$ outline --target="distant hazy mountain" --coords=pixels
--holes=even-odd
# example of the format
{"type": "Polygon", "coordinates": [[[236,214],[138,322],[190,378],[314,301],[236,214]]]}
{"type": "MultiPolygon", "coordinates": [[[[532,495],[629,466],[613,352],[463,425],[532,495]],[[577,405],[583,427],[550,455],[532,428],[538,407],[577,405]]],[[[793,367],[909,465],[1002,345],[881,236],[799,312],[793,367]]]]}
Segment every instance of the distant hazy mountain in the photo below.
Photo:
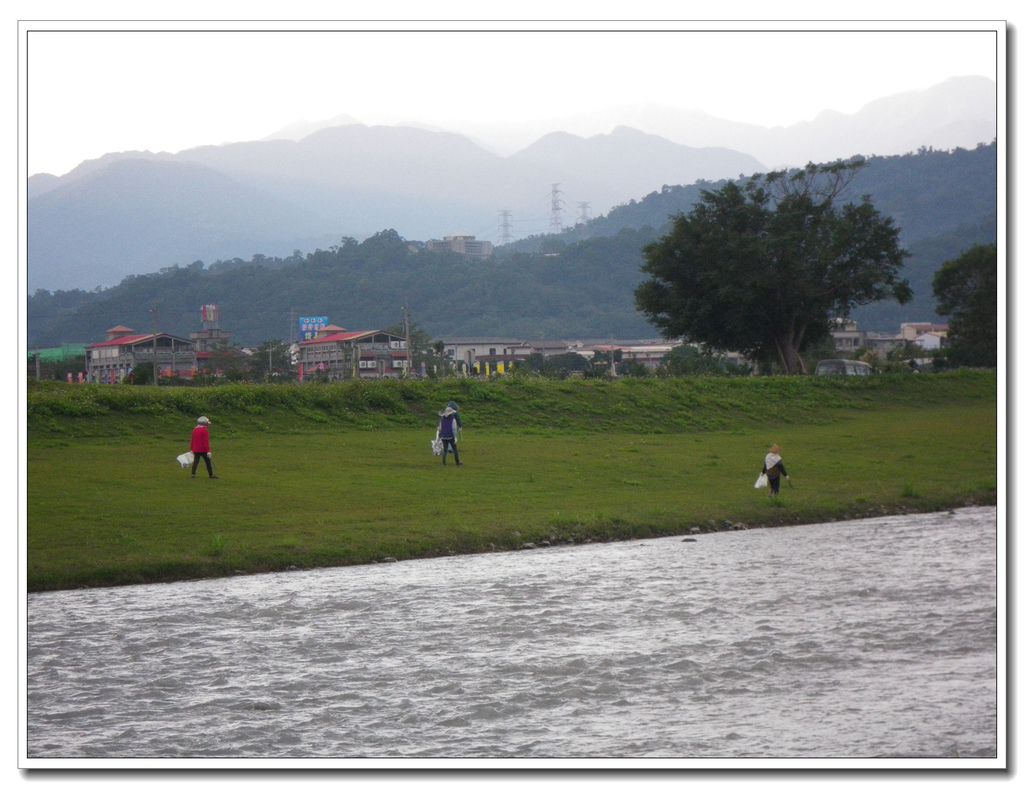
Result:
{"type": "Polygon", "coordinates": [[[681,144],[698,147],[717,146],[747,152],[770,168],[802,165],[809,161],[823,162],[858,155],[899,155],[923,147],[949,149],[991,142],[996,136],[996,84],[986,77],[967,76],[954,78],[925,90],[906,92],[873,101],[852,115],[824,110],[814,120],[784,127],[766,127],[720,119],[698,110],[682,110],[654,104],[635,105],[546,120],[497,125],[463,124],[458,130],[505,154],[524,148],[548,129],[556,128],[587,137],[605,132],[624,124],[681,144]]]}
{"type": "Polygon", "coordinates": [[[373,127],[350,124],[315,131],[298,141],[279,139],[200,147],[176,154],[116,153],[85,163],[63,177],[35,176],[29,180],[29,290],[113,285],[127,274],[148,272],[169,265],[260,254],[279,255],[308,248],[311,238],[366,237],[389,226],[407,238],[424,240],[462,231],[497,241],[498,211],[511,210],[519,234],[547,230],[552,183],[560,183],[568,224],[575,222],[575,202],[588,202],[592,216],[668,182],[688,182],[697,178],[723,178],[757,170],[760,164],[750,156],[719,148],[705,150],[686,147],[627,128],[588,139],[556,132],[513,157],[503,158],[459,135],[407,127],[373,127]],[[531,216],[541,224],[524,225],[531,216]]]}
{"type": "MultiPolygon", "coordinates": [[[[257,192],[216,171],[187,162],[123,158],[29,200],[28,222],[29,288],[68,289],[114,284],[127,275],[154,271],[171,264],[265,253],[275,239],[274,229],[287,226],[296,237],[313,236],[328,220],[270,195],[257,192]]],[[[294,248],[277,248],[278,255],[288,253],[294,248]]]]}
{"type": "Polygon", "coordinates": [[[359,124],[358,120],[347,114],[343,114],[323,121],[311,122],[303,120],[288,125],[262,139],[265,140],[277,140],[281,139],[297,141],[321,129],[352,124],[359,124]]]}

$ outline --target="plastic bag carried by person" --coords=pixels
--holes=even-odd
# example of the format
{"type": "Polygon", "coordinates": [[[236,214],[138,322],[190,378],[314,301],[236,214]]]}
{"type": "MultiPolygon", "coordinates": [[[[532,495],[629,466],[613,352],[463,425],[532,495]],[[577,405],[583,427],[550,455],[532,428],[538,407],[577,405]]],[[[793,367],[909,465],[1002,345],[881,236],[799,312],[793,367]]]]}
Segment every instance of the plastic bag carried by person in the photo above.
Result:
{"type": "Polygon", "coordinates": [[[431,442],[432,451],[435,456],[440,456],[443,451],[443,442],[440,438],[438,433],[436,433],[434,438],[431,442]]]}
{"type": "Polygon", "coordinates": [[[754,485],[754,489],[762,489],[768,486],[768,479],[766,473],[760,473],[754,485]]]}
{"type": "Polygon", "coordinates": [[[194,454],[190,451],[180,455],[176,458],[179,463],[183,469],[190,468],[194,460],[194,454]]]}

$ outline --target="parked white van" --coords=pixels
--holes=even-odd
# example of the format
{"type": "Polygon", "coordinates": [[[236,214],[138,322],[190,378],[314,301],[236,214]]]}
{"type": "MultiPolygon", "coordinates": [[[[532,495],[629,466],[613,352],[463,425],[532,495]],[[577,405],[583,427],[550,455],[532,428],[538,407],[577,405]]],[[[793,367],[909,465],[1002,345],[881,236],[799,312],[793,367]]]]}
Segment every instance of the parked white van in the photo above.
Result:
{"type": "Polygon", "coordinates": [[[829,360],[822,360],[816,365],[815,375],[870,375],[874,373],[874,369],[870,364],[860,361],[840,359],[833,359],[829,360]]]}

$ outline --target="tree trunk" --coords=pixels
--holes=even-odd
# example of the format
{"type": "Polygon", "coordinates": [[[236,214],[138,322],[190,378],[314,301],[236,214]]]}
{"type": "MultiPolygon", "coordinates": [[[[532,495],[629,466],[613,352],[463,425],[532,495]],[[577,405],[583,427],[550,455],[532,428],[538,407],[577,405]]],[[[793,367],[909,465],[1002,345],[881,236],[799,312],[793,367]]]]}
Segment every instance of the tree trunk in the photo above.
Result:
{"type": "Polygon", "coordinates": [[[780,359],[783,368],[787,374],[805,374],[806,370],[803,361],[798,352],[798,345],[791,332],[784,335],[775,337],[775,343],[780,359]]]}

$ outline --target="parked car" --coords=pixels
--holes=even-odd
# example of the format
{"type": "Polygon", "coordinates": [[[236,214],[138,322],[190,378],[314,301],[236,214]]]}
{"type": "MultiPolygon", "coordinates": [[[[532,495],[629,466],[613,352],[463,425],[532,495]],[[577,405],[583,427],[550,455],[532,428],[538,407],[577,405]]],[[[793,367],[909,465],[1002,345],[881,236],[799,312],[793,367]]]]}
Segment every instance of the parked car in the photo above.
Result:
{"type": "Polygon", "coordinates": [[[818,362],[815,372],[816,375],[870,375],[875,372],[874,368],[868,363],[860,361],[840,359],[831,359],[818,362]]]}

